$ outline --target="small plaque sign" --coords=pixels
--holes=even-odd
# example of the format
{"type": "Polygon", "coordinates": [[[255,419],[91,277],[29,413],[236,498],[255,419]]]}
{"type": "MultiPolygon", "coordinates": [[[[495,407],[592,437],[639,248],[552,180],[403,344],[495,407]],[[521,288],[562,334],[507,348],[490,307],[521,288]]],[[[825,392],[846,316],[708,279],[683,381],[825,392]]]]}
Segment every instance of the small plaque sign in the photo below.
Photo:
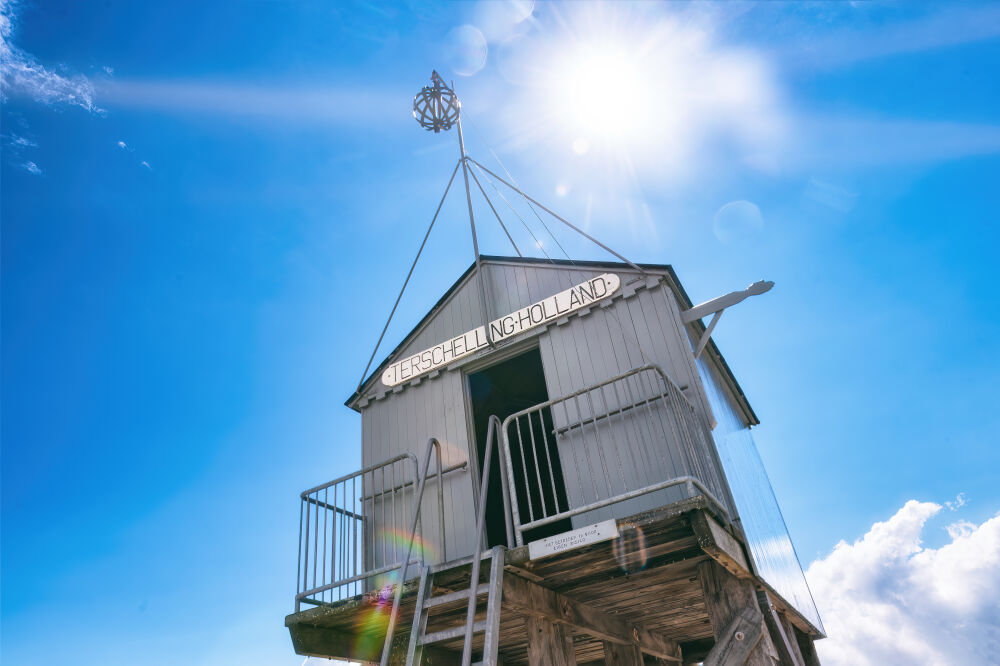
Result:
{"type": "Polygon", "coordinates": [[[605,521],[534,541],[529,543],[529,559],[535,559],[552,555],[557,553],[608,540],[619,537],[619,533],[615,519],[610,519],[605,521]]]}

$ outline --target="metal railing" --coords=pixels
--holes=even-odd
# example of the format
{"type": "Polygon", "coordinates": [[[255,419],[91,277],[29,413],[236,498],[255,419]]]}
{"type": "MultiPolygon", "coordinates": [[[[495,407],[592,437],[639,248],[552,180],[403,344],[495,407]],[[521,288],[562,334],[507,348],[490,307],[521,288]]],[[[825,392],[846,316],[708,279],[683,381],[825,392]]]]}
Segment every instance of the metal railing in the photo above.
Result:
{"type": "MultiPolygon", "coordinates": [[[[299,548],[295,610],[299,611],[302,603],[317,605],[331,603],[369,591],[392,581],[402,562],[406,542],[420,527],[419,498],[413,494],[419,479],[417,457],[410,452],[367,467],[301,493],[299,548]],[[416,522],[412,527],[408,523],[411,518],[416,522]],[[386,581],[374,580],[384,576],[386,581]]],[[[467,467],[467,461],[447,468],[442,467],[440,446],[436,446],[437,499],[440,551],[435,556],[443,562],[446,557],[443,475],[467,467]]],[[[422,551],[418,555],[422,559],[426,554],[422,551]]]]}
{"type": "Polygon", "coordinates": [[[716,464],[709,432],[686,397],[658,365],[644,365],[597,384],[512,414],[502,422],[502,464],[506,464],[512,522],[517,544],[522,546],[527,531],[586,514],[595,521],[610,516],[609,505],[631,502],[628,510],[616,509],[616,517],[702,494],[728,519],[730,513],[719,497],[729,498],[716,464]],[[660,501],[652,502],[643,496],[661,492],[660,501]]]}
{"type": "MultiPolygon", "coordinates": [[[[422,475],[418,474],[419,481],[414,499],[414,506],[412,520],[410,526],[405,554],[398,566],[398,574],[394,591],[392,608],[389,615],[380,663],[380,666],[388,666],[390,657],[395,628],[397,624],[403,586],[406,579],[408,568],[411,564],[425,564],[422,559],[410,560],[416,538],[420,517],[420,508],[428,472],[432,449],[436,451],[438,475],[440,524],[442,543],[444,545],[444,502],[439,490],[443,487],[442,480],[441,446],[437,438],[431,437],[428,441],[422,475]]],[[[446,560],[442,549],[442,561],[446,560]]]]}

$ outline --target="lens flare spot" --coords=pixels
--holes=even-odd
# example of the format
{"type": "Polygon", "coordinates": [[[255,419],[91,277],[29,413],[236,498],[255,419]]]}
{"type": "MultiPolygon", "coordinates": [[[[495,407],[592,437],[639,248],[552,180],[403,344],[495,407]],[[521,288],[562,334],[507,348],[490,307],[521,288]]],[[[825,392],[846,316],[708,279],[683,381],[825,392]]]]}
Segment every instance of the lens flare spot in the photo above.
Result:
{"type": "Polygon", "coordinates": [[[448,34],[445,44],[445,53],[446,61],[457,74],[464,76],[472,76],[481,70],[486,63],[488,48],[486,39],[481,31],[473,25],[465,24],[452,29],[448,34]]]}
{"type": "Polygon", "coordinates": [[[737,243],[751,240],[764,226],[764,219],[758,206],[746,200],[739,200],[727,203],[718,210],[713,219],[713,233],[722,243],[737,243]]]}
{"type": "Polygon", "coordinates": [[[574,152],[578,155],[583,155],[590,151],[590,141],[583,137],[579,137],[572,142],[572,148],[574,152]]]}
{"type": "Polygon", "coordinates": [[[646,546],[646,540],[643,530],[638,527],[622,529],[620,535],[613,543],[613,552],[618,564],[623,571],[630,574],[641,570],[645,567],[648,557],[646,546]]]}

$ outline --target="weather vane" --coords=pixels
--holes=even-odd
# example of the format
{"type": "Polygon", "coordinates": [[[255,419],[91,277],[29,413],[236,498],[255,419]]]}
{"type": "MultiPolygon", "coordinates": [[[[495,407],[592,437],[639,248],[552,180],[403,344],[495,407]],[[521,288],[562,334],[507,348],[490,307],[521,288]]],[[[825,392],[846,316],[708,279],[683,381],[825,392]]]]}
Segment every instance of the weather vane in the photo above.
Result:
{"type": "Polygon", "coordinates": [[[460,112],[461,105],[453,90],[447,86],[435,70],[431,76],[433,85],[423,87],[419,93],[415,96],[413,104],[413,116],[424,129],[435,132],[446,131],[452,128],[458,120],[460,112]]]}

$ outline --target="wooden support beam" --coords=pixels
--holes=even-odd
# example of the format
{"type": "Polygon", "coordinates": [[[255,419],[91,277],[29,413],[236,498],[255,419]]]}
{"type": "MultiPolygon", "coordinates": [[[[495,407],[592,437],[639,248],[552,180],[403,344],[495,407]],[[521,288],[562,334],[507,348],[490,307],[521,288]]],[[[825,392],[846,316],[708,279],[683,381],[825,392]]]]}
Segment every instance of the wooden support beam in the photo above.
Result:
{"type": "MultiPolygon", "coordinates": [[[[383,647],[384,633],[376,634],[348,634],[331,628],[304,624],[292,624],[289,628],[294,650],[299,655],[331,659],[350,659],[363,662],[376,662],[380,659],[383,647]]],[[[432,646],[426,646],[422,666],[456,666],[461,664],[461,655],[457,653],[432,646]]],[[[405,657],[406,645],[405,641],[394,641],[393,653],[405,657]]]]}
{"type": "Polygon", "coordinates": [[[586,604],[575,601],[559,593],[513,575],[507,575],[503,581],[503,605],[528,616],[542,618],[548,621],[572,627],[576,631],[588,634],[605,641],[639,648],[642,652],[674,662],[680,662],[680,649],[676,642],[648,630],[641,625],[628,622],[623,618],[611,615],[586,604]]]}
{"type": "MultiPolygon", "coordinates": [[[[750,580],[740,579],[731,574],[714,560],[708,560],[698,565],[698,575],[702,588],[706,607],[716,640],[716,647],[727,637],[727,633],[738,619],[742,618],[745,623],[752,617],[756,618],[757,632],[759,639],[746,656],[744,663],[750,666],[772,666],[777,659],[777,654],[771,639],[764,630],[762,617],[758,605],[753,584],[750,580]]],[[[749,635],[747,629],[740,629],[745,637],[749,635]]],[[[714,647],[710,655],[716,651],[714,647]]]]}
{"type": "Polygon", "coordinates": [[[697,511],[692,513],[691,524],[699,545],[705,553],[714,559],[731,573],[740,578],[748,578],[752,577],[741,543],[732,536],[716,521],[706,511],[697,511]]]}
{"type": "MultiPolygon", "coordinates": [[[[797,636],[797,632],[793,624],[787,614],[779,611],[778,616],[785,633],[790,643],[793,652],[799,664],[806,666],[806,661],[802,653],[797,636]]],[[[817,666],[815,664],[811,666],[817,666]]]]}
{"type": "Polygon", "coordinates": [[[727,627],[717,638],[716,643],[703,662],[703,666],[740,666],[748,662],[758,644],[763,636],[763,629],[760,612],[751,607],[747,607],[738,613],[727,627]]]}
{"type": "Polygon", "coordinates": [[[567,636],[564,626],[541,617],[530,616],[526,618],[527,654],[529,666],[576,666],[575,654],[571,637],[567,636]]]}
{"type": "Polygon", "coordinates": [[[789,666],[803,666],[796,643],[794,635],[790,636],[786,633],[784,626],[780,617],[766,590],[758,590],[756,594],[759,606],[769,635],[776,648],[781,664],[789,666]]]}
{"type": "Polygon", "coordinates": [[[605,666],[644,666],[641,651],[635,646],[603,641],[603,648],[605,659],[605,666]]]}
{"type": "Polygon", "coordinates": [[[814,646],[814,641],[812,637],[797,630],[794,631],[802,655],[805,666],[820,666],[820,662],[814,646]]]}

